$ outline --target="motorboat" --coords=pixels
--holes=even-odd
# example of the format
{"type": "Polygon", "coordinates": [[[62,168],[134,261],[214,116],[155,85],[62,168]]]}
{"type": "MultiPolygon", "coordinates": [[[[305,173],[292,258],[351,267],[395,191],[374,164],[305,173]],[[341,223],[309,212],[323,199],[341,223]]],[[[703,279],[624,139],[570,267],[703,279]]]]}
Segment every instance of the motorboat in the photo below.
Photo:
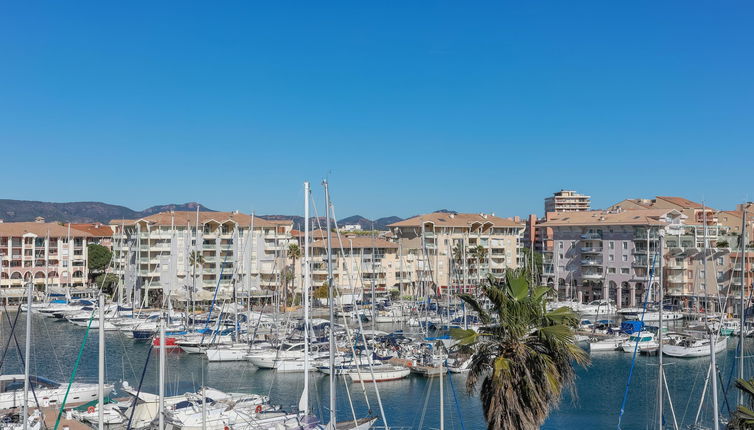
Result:
{"type": "Polygon", "coordinates": [[[624,342],[629,338],[624,335],[618,335],[616,336],[612,336],[597,338],[591,338],[588,342],[590,351],[592,352],[615,351],[619,350],[624,342]]]}
{"type": "Polygon", "coordinates": [[[660,346],[655,339],[655,334],[648,331],[641,331],[630,335],[627,339],[623,341],[620,347],[624,352],[631,353],[638,349],[639,352],[647,350],[651,350],[660,346]]]}

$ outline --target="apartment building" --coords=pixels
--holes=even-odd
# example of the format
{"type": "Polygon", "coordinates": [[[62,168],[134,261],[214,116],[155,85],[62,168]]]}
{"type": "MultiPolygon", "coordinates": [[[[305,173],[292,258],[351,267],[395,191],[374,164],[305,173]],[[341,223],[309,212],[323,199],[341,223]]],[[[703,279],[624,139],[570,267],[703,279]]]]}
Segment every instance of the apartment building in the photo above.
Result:
{"type": "MultiPolygon", "coordinates": [[[[630,211],[595,211],[572,213],[550,214],[542,226],[552,230],[552,247],[545,250],[543,276],[546,283],[556,288],[560,299],[577,298],[586,301],[601,299],[611,299],[619,306],[634,306],[643,301],[646,288],[650,281],[650,268],[657,263],[653,259],[659,249],[659,231],[675,232],[682,224],[685,216],[678,211],[665,209],[642,209],[630,211]]],[[[659,283],[658,279],[652,278],[652,283],[659,283]]]]}
{"type": "Polygon", "coordinates": [[[518,268],[520,263],[524,224],[518,220],[497,217],[493,214],[453,213],[436,212],[421,215],[389,225],[391,237],[399,246],[399,258],[407,257],[412,269],[413,283],[419,285],[430,284],[443,290],[450,288],[454,291],[468,290],[482,282],[490,274],[501,276],[507,268],[518,268]]]}
{"type": "Polygon", "coordinates": [[[0,291],[5,301],[16,300],[23,295],[25,283],[32,281],[38,291],[48,291],[52,288],[86,287],[87,282],[88,269],[87,258],[87,245],[91,237],[90,233],[71,228],[68,224],[49,223],[40,218],[34,222],[0,222],[0,291]]]}
{"type": "Polygon", "coordinates": [[[291,235],[292,225],[290,221],[270,221],[237,212],[200,212],[176,211],[159,213],[137,220],[112,220],[111,224],[115,231],[113,238],[113,271],[122,276],[127,294],[146,305],[165,294],[186,300],[191,296],[195,301],[211,298],[216,287],[219,297],[229,297],[235,290],[236,294],[256,294],[282,286],[283,271],[287,266],[287,249],[292,240],[291,235]]]}
{"type": "MultiPolygon", "coordinates": [[[[375,291],[383,292],[399,287],[401,262],[398,255],[398,244],[378,237],[345,235],[341,234],[339,238],[336,234],[331,237],[332,254],[333,282],[342,294],[352,293],[357,294],[361,291],[370,291],[374,284],[375,291]]],[[[316,240],[311,243],[312,283],[315,288],[327,282],[327,238],[316,240]]]]}
{"type": "Polygon", "coordinates": [[[545,214],[552,212],[569,212],[590,211],[590,196],[580,194],[572,190],[561,190],[561,191],[553,193],[553,196],[547,197],[545,200],[545,214]]]}

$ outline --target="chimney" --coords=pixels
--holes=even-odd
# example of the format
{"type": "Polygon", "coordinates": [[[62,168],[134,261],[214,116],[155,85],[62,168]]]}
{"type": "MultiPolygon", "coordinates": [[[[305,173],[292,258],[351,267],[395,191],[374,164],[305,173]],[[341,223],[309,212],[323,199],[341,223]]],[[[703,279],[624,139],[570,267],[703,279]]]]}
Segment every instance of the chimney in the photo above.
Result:
{"type": "Polygon", "coordinates": [[[40,216],[39,216],[35,218],[35,223],[43,223],[45,222],[45,218],[40,216]]]}
{"type": "Polygon", "coordinates": [[[521,220],[519,216],[514,216],[513,219],[514,222],[519,223],[521,220]]]}
{"type": "Polygon", "coordinates": [[[452,220],[455,216],[455,215],[454,213],[450,213],[449,216],[452,220]]]}

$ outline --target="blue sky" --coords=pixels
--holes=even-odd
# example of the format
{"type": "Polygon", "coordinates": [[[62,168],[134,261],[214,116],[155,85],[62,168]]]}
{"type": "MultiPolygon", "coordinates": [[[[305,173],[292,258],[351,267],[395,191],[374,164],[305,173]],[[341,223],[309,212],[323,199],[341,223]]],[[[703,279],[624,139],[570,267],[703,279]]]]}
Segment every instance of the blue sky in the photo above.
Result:
{"type": "Polygon", "coordinates": [[[139,209],[169,202],[199,201],[212,208],[273,213],[301,213],[301,183],[329,176],[338,215],[405,216],[441,208],[512,215],[542,212],[543,197],[564,187],[590,194],[597,208],[629,196],[678,195],[726,208],[753,195],[751,163],[754,152],[754,3],[748,2],[395,2],[4,2],[0,4],[0,198],[60,201],[98,200],[139,209]]]}

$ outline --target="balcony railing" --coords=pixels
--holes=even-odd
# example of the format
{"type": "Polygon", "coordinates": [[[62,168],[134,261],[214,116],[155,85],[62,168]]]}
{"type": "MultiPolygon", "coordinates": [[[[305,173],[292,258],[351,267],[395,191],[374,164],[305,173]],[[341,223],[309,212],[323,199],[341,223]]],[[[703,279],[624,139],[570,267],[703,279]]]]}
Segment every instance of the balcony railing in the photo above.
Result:
{"type": "Polygon", "coordinates": [[[602,247],[585,247],[581,248],[581,250],[582,253],[590,253],[594,254],[598,253],[602,253],[603,249],[602,247]]]}
{"type": "Polygon", "coordinates": [[[603,264],[601,260],[597,260],[583,259],[585,260],[581,260],[581,265],[584,266],[600,266],[603,264]]]}
{"type": "Polygon", "coordinates": [[[590,233],[585,233],[580,236],[581,239],[586,240],[602,240],[602,235],[601,233],[589,232],[590,233]]]}

